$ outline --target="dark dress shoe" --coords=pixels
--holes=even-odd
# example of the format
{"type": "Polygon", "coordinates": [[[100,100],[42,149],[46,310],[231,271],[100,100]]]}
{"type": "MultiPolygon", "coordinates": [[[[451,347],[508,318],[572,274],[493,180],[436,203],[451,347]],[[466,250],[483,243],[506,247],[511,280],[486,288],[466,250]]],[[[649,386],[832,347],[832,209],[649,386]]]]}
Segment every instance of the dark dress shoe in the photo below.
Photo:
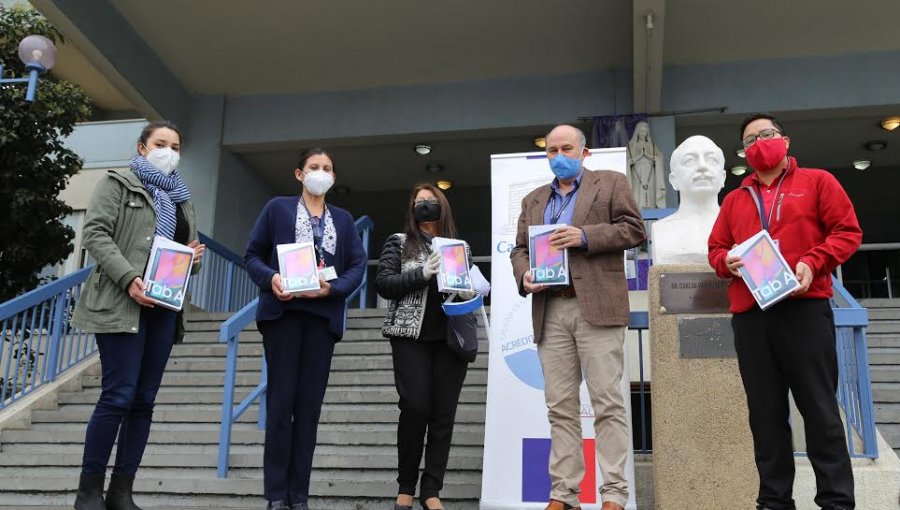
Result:
{"type": "Polygon", "coordinates": [[[290,510],[290,508],[285,501],[270,501],[267,505],[267,510],[290,510]]]}
{"type": "Polygon", "coordinates": [[[309,510],[307,503],[295,503],[297,504],[293,504],[290,506],[290,510],[309,510]]]}
{"type": "Polygon", "coordinates": [[[413,510],[413,508],[410,504],[410,506],[405,506],[395,503],[394,506],[394,510],[413,510]]]}

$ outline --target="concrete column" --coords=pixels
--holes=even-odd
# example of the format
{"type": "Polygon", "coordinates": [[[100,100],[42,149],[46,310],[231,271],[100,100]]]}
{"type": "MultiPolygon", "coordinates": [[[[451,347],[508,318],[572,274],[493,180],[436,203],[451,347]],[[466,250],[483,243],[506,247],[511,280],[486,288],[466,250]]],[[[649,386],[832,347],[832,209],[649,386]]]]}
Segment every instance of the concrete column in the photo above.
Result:
{"type": "Polygon", "coordinates": [[[224,100],[224,96],[204,96],[193,99],[190,110],[190,125],[183,127],[183,155],[179,169],[183,178],[191,191],[197,217],[198,229],[208,235],[212,236],[215,216],[220,163],[224,100]]]}

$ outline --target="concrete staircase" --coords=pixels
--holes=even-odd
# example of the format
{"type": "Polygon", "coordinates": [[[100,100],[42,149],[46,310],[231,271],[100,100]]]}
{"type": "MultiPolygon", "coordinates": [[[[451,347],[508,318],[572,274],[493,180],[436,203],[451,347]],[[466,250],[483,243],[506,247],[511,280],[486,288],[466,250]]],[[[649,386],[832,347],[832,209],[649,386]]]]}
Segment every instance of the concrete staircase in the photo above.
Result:
{"type": "Polygon", "coordinates": [[[869,310],[870,325],[867,330],[869,361],[871,371],[874,403],[877,427],[887,442],[900,456],[900,299],[868,299],[860,303],[869,310]]]}
{"type": "MultiPolygon", "coordinates": [[[[158,399],[150,439],[136,483],[136,502],[144,508],[265,508],[262,496],[262,458],[264,433],[256,428],[256,405],[234,425],[229,478],[215,478],[226,346],[217,343],[218,329],[226,314],[193,313],[190,317],[186,342],[174,348],[158,399]]],[[[337,347],[320,424],[311,491],[311,508],[321,510],[389,508],[396,493],[396,422],[398,414],[389,344],[380,334],[382,310],[352,311],[347,334],[337,347]]],[[[15,508],[71,508],[80,466],[85,426],[100,392],[99,362],[82,376],[76,390],[58,394],[58,409],[33,411],[31,427],[0,432],[0,510],[15,508]]],[[[482,342],[483,353],[469,369],[459,408],[448,473],[442,497],[452,509],[476,510],[480,492],[487,372],[487,341],[482,342]]],[[[261,337],[252,324],[241,336],[236,402],[242,400],[259,381],[262,348],[261,337]]]]}

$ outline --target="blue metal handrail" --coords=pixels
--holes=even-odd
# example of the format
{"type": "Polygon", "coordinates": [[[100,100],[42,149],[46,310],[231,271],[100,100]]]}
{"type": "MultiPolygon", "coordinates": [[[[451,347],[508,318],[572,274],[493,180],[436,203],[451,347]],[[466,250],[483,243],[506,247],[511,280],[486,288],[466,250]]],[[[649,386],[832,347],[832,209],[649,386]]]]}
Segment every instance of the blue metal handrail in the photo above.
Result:
{"type": "Polygon", "coordinates": [[[191,293],[191,303],[195,306],[209,312],[233,312],[239,310],[256,297],[257,289],[246,270],[242,257],[203,233],[198,233],[199,240],[206,245],[207,250],[203,258],[203,265],[199,274],[192,278],[190,285],[191,293]]]}
{"type": "MultiPolygon", "coordinates": [[[[361,237],[361,240],[368,259],[368,255],[370,246],[370,237],[374,227],[373,221],[367,216],[361,216],[356,222],[357,229],[361,237]]],[[[348,306],[358,295],[359,299],[359,309],[366,309],[368,273],[368,262],[365,266],[362,284],[347,297],[348,306]]]]}
{"type": "Polygon", "coordinates": [[[845,416],[847,440],[851,456],[865,458],[877,458],[878,454],[873,400],[872,396],[866,334],[868,323],[868,312],[849,293],[837,279],[833,278],[833,288],[835,296],[832,302],[836,331],[836,344],[839,371],[838,400],[845,416]],[[861,452],[856,451],[855,440],[858,436],[864,444],[861,452]]]}
{"type": "MultiPolygon", "coordinates": [[[[224,322],[220,328],[219,343],[227,343],[223,397],[217,472],[219,478],[227,478],[228,470],[232,428],[237,419],[255,402],[259,402],[257,425],[260,430],[265,429],[266,417],[265,393],[267,386],[267,376],[265,356],[263,354],[260,383],[235,407],[234,398],[240,332],[244,330],[255,318],[258,301],[258,296],[224,322]]],[[[361,216],[355,223],[363,244],[367,261],[369,252],[369,241],[374,224],[368,216],[361,216]]],[[[366,297],[368,269],[367,263],[362,282],[345,300],[345,328],[348,307],[358,295],[360,308],[366,308],[366,297]]]]}
{"type": "MultiPolygon", "coordinates": [[[[0,337],[4,341],[0,348],[0,410],[44,384],[51,382],[67,369],[97,352],[94,334],[71,326],[70,319],[83,287],[95,265],[90,265],[0,305],[0,337]]],[[[241,257],[202,233],[198,237],[208,247],[200,273],[191,279],[192,304],[212,312],[228,312],[236,310],[255,297],[255,288],[247,275],[241,257]]]]}
{"type": "Polygon", "coordinates": [[[0,410],[44,384],[54,381],[61,373],[95,353],[97,348],[93,334],[71,326],[70,319],[83,285],[89,278],[92,267],[87,267],[31,291],[0,305],[0,338],[4,339],[0,351],[0,410]]]}
{"type": "Polygon", "coordinates": [[[254,320],[259,299],[257,297],[221,325],[219,337],[219,343],[227,343],[224,387],[222,409],[222,418],[220,424],[220,435],[217,474],[218,478],[225,478],[227,473],[233,423],[258,399],[260,404],[257,422],[260,430],[265,428],[265,398],[261,398],[265,393],[267,385],[267,374],[264,354],[262,358],[262,366],[260,382],[238,406],[234,408],[234,397],[240,332],[244,329],[254,320]]]}

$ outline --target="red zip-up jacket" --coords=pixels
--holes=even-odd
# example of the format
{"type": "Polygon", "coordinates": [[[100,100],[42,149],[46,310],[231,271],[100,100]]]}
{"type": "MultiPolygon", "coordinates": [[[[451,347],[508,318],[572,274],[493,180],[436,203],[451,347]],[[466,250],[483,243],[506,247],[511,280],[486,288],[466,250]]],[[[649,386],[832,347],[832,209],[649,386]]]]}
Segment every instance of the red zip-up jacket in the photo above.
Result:
{"type": "MultiPolygon", "coordinates": [[[[796,160],[791,157],[784,178],[774,199],[774,208],[769,228],[770,235],[779,242],[781,252],[793,271],[800,260],[807,264],[813,272],[813,279],[808,291],[795,298],[827,298],[832,296],[831,273],[855,253],[861,243],[862,233],[852,203],[844,190],[832,174],[820,169],[798,168],[796,160]]],[[[760,231],[762,227],[758,209],[751,195],[752,189],[761,183],[755,173],[743,180],[741,187],[729,193],[724,200],[708,241],[708,261],[719,277],[730,279],[733,275],[728,271],[725,261],[728,251],[760,231]]],[[[744,312],[757,305],[743,278],[733,278],[729,287],[730,309],[732,313],[744,312]]]]}

